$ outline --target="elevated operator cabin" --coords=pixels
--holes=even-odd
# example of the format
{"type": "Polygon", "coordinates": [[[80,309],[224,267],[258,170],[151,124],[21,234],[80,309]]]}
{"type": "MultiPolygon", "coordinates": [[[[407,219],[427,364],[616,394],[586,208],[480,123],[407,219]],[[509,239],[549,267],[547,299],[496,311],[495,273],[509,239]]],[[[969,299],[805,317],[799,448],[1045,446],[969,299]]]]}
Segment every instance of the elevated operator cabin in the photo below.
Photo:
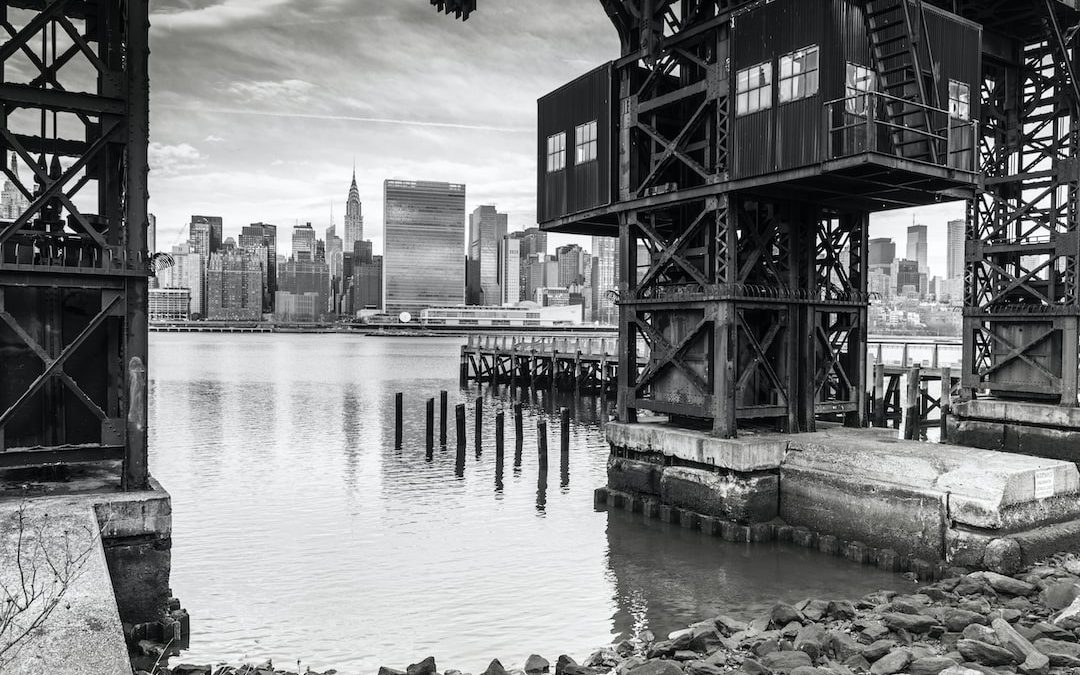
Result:
{"type": "Polygon", "coordinates": [[[628,203],[664,194],[713,186],[716,193],[736,190],[825,204],[838,209],[872,211],[934,203],[944,194],[957,198],[968,194],[977,181],[976,147],[982,41],[981,26],[932,5],[911,0],[761,0],[732,12],[710,59],[699,68],[679,67],[655,71],[627,58],[599,68],[539,99],[538,218],[550,230],[598,234],[615,234],[615,212],[628,203]],[[710,98],[723,102],[694,125],[685,124],[710,98]],[[675,144],[685,162],[664,161],[674,151],[664,143],[675,144]],[[632,188],[647,177],[653,186],[639,194],[632,188]],[[638,95],[647,80],[653,95],[646,99],[638,95]]]}

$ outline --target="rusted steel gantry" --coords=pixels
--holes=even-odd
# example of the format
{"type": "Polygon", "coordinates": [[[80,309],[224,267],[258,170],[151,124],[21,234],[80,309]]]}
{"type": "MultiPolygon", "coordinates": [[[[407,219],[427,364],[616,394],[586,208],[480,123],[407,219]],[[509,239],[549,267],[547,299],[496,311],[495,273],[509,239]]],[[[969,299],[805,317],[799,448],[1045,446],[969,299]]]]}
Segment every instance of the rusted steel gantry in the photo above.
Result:
{"type": "Polygon", "coordinates": [[[144,0],[3,0],[0,4],[0,23],[6,33],[0,51],[0,168],[29,208],[0,219],[0,468],[121,460],[124,489],[141,489],[147,484],[146,395],[148,257],[147,253],[148,41],[148,3],[144,0]]]}
{"type": "MultiPolygon", "coordinates": [[[[866,425],[867,222],[870,212],[956,200],[968,202],[964,383],[966,396],[986,393],[1071,406],[1077,405],[1080,236],[1077,232],[1078,120],[1076,0],[600,0],[620,37],[622,56],[539,100],[538,220],[550,231],[619,236],[620,297],[619,417],[632,422],[641,409],[710,422],[715,434],[734,437],[740,424],[764,423],[786,431],[812,430],[819,418],[866,425]],[[651,353],[646,367],[636,367],[639,345],[651,353]]],[[[475,3],[432,2],[450,11],[475,9],[475,3]]]]}

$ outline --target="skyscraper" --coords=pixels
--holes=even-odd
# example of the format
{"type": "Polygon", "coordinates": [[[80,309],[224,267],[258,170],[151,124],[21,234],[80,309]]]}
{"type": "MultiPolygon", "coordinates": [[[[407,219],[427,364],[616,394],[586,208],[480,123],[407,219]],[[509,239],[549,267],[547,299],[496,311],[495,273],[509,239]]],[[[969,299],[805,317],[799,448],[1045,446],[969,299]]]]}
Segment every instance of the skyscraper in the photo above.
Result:
{"type": "Polygon", "coordinates": [[[407,311],[418,317],[420,310],[430,307],[463,304],[465,297],[465,277],[462,252],[465,230],[465,185],[439,182],[386,180],[384,184],[384,307],[392,316],[407,311]]]}
{"type": "Polygon", "coordinates": [[[872,266],[879,265],[891,265],[896,257],[896,247],[894,242],[889,238],[876,238],[869,240],[868,265],[872,266]]]}
{"type": "Polygon", "coordinates": [[[947,252],[946,279],[952,279],[963,278],[964,274],[965,228],[966,224],[964,220],[954,220],[948,222],[947,237],[947,252]]]}
{"type": "Polygon", "coordinates": [[[316,248],[316,236],[313,228],[310,222],[303,224],[294,226],[292,234],[292,258],[297,261],[305,260],[310,262],[315,260],[316,248]]]}
{"type": "Polygon", "coordinates": [[[209,256],[209,254],[217,251],[221,248],[223,231],[223,218],[215,216],[204,216],[194,215],[190,218],[193,229],[196,224],[207,226],[208,233],[207,250],[204,255],[209,256]]]}
{"type": "Polygon", "coordinates": [[[923,225],[911,225],[907,231],[907,259],[913,261],[917,262],[920,274],[928,274],[928,249],[927,226],[923,225]]]}
{"type": "Polygon", "coordinates": [[[511,236],[504,236],[501,241],[500,259],[502,262],[500,276],[500,304],[517,304],[521,299],[521,259],[520,250],[522,239],[511,236]]]}
{"type": "Polygon", "coordinates": [[[557,282],[548,284],[562,287],[568,287],[574,284],[582,282],[585,263],[586,254],[578,244],[570,244],[558,248],[557,253],[558,269],[559,269],[557,282]]]}
{"type": "Polygon", "coordinates": [[[263,283],[266,252],[257,246],[254,251],[238,249],[224,250],[212,254],[207,269],[207,318],[213,320],[256,321],[261,319],[263,303],[263,283]]]}
{"type": "Polygon", "coordinates": [[[148,215],[147,240],[147,249],[150,254],[157,252],[156,243],[156,216],[150,212],[148,215]]]}
{"type": "MultiPolygon", "coordinates": [[[[13,181],[5,180],[0,200],[0,218],[7,220],[16,220],[29,208],[30,200],[21,192],[13,181]]],[[[18,164],[16,152],[12,152],[9,167],[18,180],[18,164]]]]}
{"type": "Polygon", "coordinates": [[[187,247],[175,247],[171,254],[174,264],[159,271],[157,277],[161,288],[177,289],[182,288],[190,290],[190,315],[205,318],[204,291],[205,273],[206,271],[202,256],[198,253],[187,250],[187,247]]]}
{"type": "Polygon", "coordinates": [[[593,236],[592,241],[592,294],[593,320],[609,324],[615,324],[618,318],[617,307],[611,292],[618,289],[617,268],[618,238],[593,236]]]}
{"type": "Polygon", "coordinates": [[[238,244],[241,249],[252,251],[258,248],[264,250],[266,257],[264,268],[264,311],[272,311],[274,294],[277,289],[277,270],[276,225],[259,222],[243,227],[240,235],[238,244]]]}
{"type": "Polygon", "coordinates": [[[363,239],[363,223],[362,208],[354,169],[347,199],[342,244],[343,251],[352,251],[355,242],[363,239]]]}
{"type": "Polygon", "coordinates": [[[328,311],[330,282],[328,265],[324,262],[295,258],[287,262],[280,264],[278,272],[279,288],[275,295],[275,317],[280,321],[319,321],[325,319],[328,311]]]}
{"type": "Polygon", "coordinates": [[[502,294],[500,288],[501,270],[504,262],[501,256],[500,243],[506,234],[507,224],[507,214],[499,213],[493,205],[484,205],[476,208],[469,216],[469,260],[475,271],[467,289],[468,303],[480,305],[495,305],[501,303],[502,294]]]}

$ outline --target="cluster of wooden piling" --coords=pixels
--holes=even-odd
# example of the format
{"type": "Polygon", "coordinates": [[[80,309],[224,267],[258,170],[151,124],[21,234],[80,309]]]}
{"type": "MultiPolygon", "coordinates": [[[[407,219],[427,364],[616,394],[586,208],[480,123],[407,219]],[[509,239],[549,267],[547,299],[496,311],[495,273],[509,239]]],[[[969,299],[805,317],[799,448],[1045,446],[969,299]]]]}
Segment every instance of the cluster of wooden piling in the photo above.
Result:
{"type": "Polygon", "coordinates": [[[917,439],[923,430],[939,426],[942,443],[947,440],[947,422],[951,407],[952,393],[960,378],[952,376],[952,369],[948,367],[926,370],[917,365],[907,368],[890,367],[878,362],[873,369],[873,384],[871,394],[871,420],[874,427],[902,429],[904,439],[917,439]],[[940,382],[940,395],[936,398],[929,393],[929,382],[940,382]],[[901,403],[901,380],[906,375],[906,382],[903,401],[901,403]],[[939,412],[936,418],[930,416],[935,409],[939,412]]]}
{"type": "MultiPolygon", "coordinates": [[[[568,484],[569,468],[570,410],[564,406],[560,410],[560,463],[563,487],[568,484]]],[[[467,444],[466,431],[466,406],[463,402],[455,407],[457,474],[463,476],[467,444]]],[[[512,410],[515,437],[514,468],[521,469],[524,439],[523,407],[521,403],[513,403],[512,410]]],[[[546,420],[540,417],[537,421],[537,444],[539,473],[545,482],[548,469],[548,433],[546,420]]],[[[426,400],[425,435],[426,460],[433,461],[435,444],[435,397],[426,400]]],[[[501,476],[505,451],[505,411],[501,409],[495,413],[495,446],[497,475],[501,476]]],[[[474,451],[477,458],[483,454],[483,397],[477,396],[474,403],[474,451]]],[[[444,390],[439,394],[439,444],[444,451],[447,447],[448,425],[448,392],[444,390]]],[[[404,394],[399,392],[395,394],[395,449],[401,450],[403,441],[404,394]]]]}

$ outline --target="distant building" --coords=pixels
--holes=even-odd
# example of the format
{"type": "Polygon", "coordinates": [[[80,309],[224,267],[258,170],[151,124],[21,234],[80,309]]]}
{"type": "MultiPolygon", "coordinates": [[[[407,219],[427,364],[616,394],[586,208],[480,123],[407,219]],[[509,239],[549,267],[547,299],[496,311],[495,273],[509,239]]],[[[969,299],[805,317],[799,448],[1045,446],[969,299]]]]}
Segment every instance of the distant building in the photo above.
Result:
{"type": "Polygon", "coordinates": [[[570,294],[569,289],[562,287],[542,287],[536,289],[535,302],[542,307],[557,306],[566,306],[570,305],[570,294]]]}
{"type": "MultiPolygon", "coordinates": [[[[0,198],[0,219],[15,221],[29,209],[30,200],[21,192],[13,181],[5,180],[0,198]]],[[[11,152],[9,167],[18,180],[18,162],[16,152],[11,152]]]]}
{"type": "Polygon", "coordinates": [[[465,299],[465,274],[462,251],[464,236],[466,186],[459,184],[416,181],[386,180],[384,184],[384,224],[383,289],[385,310],[392,315],[407,311],[418,315],[423,308],[463,304],[465,299]]]}
{"type": "Polygon", "coordinates": [[[207,270],[207,318],[211,320],[244,321],[256,321],[262,319],[264,266],[267,254],[262,248],[251,251],[234,249],[216,252],[211,255],[207,270]]]}
{"type": "Polygon", "coordinates": [[[278,265],[278,275],[279,289],[275,294],[275,319],[282,321],[321,321],[326,319],[329,305],[329,267],[325,262],[294,259],[278,265]],[[314,308],[310,303],[309,295],[314,295],[316,304],[314,308]],[[283,299],[288,304],[284,307],[279,307],[277,303],[283,299]]]}
{"type": "Polygon", "coordinates": [[[351,297],[348,312],[354,315],[366,309],[381,309],[383,292],[382,286],[383,274],[383,257],[372,255],[372,241],[356,241],[351,257],[350,292],[351,297]]]}
{"type": "Polygon", "coordinates": [[[147,234],[146,238],[147,246],[147,251],[151,254],[157,252],[156,241],[156,216],[150,212],[147,216],[147,234]]]}
{"type": "Polygon", "coordinates": [[[501,241],[500,259],[502,262],[500,274],[500,305],[515,304],[522,300],[521,273],[521,259],[520,250],[522,239],[511,236],[504,236],[501,241]]]}
{"type": "Polygon", "coordinates": [[[421,311],[420,322],[424,325],[459,326],[522,327],[549,327],[559,325],[574,325],[582,323],[582,307],[578,305],[539,307],[533,303],[523,302],[519,306],[511,307],[483,306],[462,306],[442,308],[429,308],[421,311]]]}
{"type": "Polygon", "coordinates": [[[240,248],[247,251],[264,250],[266,257],[264,268],[264,296],[263,307],[264,311],[269,312],[273,310],[273,297],[277,287],[277,255],[276,238],[277,226],[259,222],[243,227],[238,242],[240,248]]]}
{"type": "Polygon", "coordinates": [[[297,261],[304,261],[311,262],[316,259],[316,234],[310,222],[300,225],[294,226],[292,233],[292,258],[297,261]]]}
{"type": "Polygon", "coordinates": [[[278,291],[275,295],[275,320],[279,322],[292,323],[306,323],[322,321],[326,319],[326,311],[323,305],[327,295],[314,292],[300,294],[283,291],[278,291]]]}
{"type": "Polygon", "coordinates": [[[343,251],[351,251],[356,241],[363,241],[363,223],[362,208],[354,168],[352,179],[347,198],[344,228],[342,235],[342,245],[343,251]]]}
{"type": "Polygon", "coordinates": [[[895,288],[898,293],[902,295],[910,295],[912,290],[905,290],[906,287],[910,287],[917,294],[919,294],[923,285],[922,278],[923,276],[919,269],[918,261],[903,259],[894,263],[895,272],[894,276],[895,282],[895,288]]]}
{"type": "Polygon", "coordinates": [[[966,224],[964,220],[954,220],[947,223],[947,241],[946,280],[963,279],[965,266],[964,262],[965,250],[966,224]]]}
{"type": "Polygon", "coordinates": [[[499,213],[493,205],[483,205],[476,208],[469,216],[469,243],[468,256],[473,273],[467,283],[466,300],[468,304],[491,305],[501,302],[501,271],[504,264],[501,254],[500,243],[506,235],[507,227],[507,214],[499,213]]]}
{"type": "Polygon", "coordinates": [[[160,289],[188,289],[190,293],[189,313],[191,318],[205,318],[205,295],[204,291],[205,273],[205,267],[202,256],[198,253],[186,250],[186,247],[176,247],[171,254],[175,264],[158,272],[157,277],[160,289]]]}
{"type": "Polygon", "coordinates": [[[591,291],[593,295],[592,300],[592,320],[607,324],[615,324],[618,320],[618,308],[615,303],[614,292],[618,290],[618,278],[617,274],[618,260],[618,238],[594,236],[592,242],[591,291]]]}
{"type": "Polygon", "coordinates": [[[571,244],[557,248],[556,259],[558,263],[558,278],[552,285],[566,287],[584,282],[583,274],[587,255],[578,244],[571,244]]]}
{"type": "Polygon", "coordinates": [[[190,319],[191,290],[187,288],[151,288],[148,293],[148,320],[152,323],[186,321],[190,319]]]}
{"type": "Polygon", "coordinates": [[[923,225],[913,225],[907,228],[907,259],[917,262],[920,273],[928,274],[928,243],[927,226],[923,225]]]}
{"type": "Polygon", "coordinates": [[[206,250],[199,252],[208,257],[210,253],[216,252],[220,249],[223,242],[223,218],[216,216],[207,216],[193,215],[191,218],[191,226],[193,230],[196,225],[205,227],[207,233],[206,250]]]}
{"type": "Polygon", "coordinates": [[[896,247],[894,242],[889,238],[876,238],[869,240],[868,265],[872,266],[881,265],[892,265],[896,257],[896,247]]]}

